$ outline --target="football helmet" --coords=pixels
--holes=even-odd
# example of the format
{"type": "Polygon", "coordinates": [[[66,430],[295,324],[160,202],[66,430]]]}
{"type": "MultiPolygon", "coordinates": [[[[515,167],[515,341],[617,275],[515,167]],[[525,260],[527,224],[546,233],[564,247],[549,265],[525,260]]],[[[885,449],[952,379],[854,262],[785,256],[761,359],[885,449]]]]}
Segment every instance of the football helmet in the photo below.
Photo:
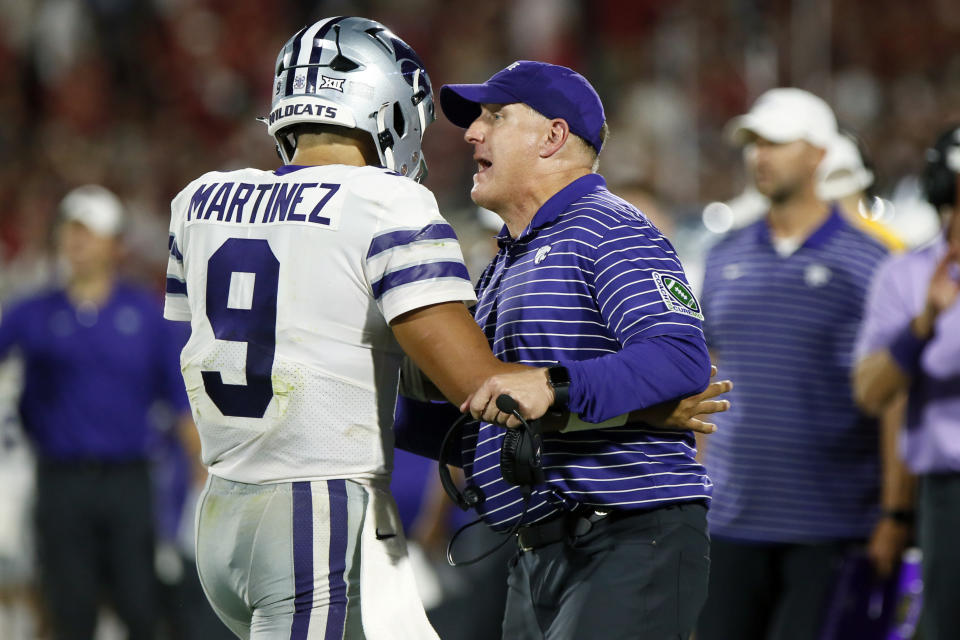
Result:
{"type": "Polygon", "coordinates": [[[333,17],[321,20],[300,30],[283,47],[276,61],[270,115],[265,119],[269,134],[275,138],[282,161],[289,163],[295,150],[295,141],[287,129],[292,125],[302,123],[321,123],[363,130],[371,135],[383,166],[419,181],[426,177],[426,166],[421,147],[423,132],[435,118],[432,86],[422,61],[410,47],[380,22],[357,17],[333,17]]]}

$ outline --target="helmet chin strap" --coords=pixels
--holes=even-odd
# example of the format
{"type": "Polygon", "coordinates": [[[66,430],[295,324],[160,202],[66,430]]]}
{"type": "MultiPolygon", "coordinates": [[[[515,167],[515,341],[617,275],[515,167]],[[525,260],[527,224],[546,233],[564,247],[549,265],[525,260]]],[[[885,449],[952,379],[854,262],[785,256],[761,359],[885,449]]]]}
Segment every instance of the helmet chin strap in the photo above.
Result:
{"type": "Polygon", "coordinates": [[[294,136],[288,133],[284,134],[276,136],[277,140],[277,151],[284,165],[290,164],[292,160],[292,156],[296,149],[295,144],[294,136]]]}
{"type": "Polygon", "coordinates": [[[385,115],[390,107],[389,103],[384,103],[377,112],[376,121],[378,134],[376,143],[382,154],[386,167],[392,171],[396,171],[394,155],[392,150],[392,146],[385,146],[381,143],[381,139],[385,134],[390,135],[385,125],[385,115]]]}
{"type": "MultiPolygon", "coordinates": [[[[425,103],[422,99],[417,105],[417,111],[420,124],[420,130],[421,140],[427,126],[427,115],[425,111],[425,103]]],[[[418,67],[415,71],[413,81],[413,87],[414,97],[418,94],[421,88],[420,85],[420,81],[421,69],[418,67]]]]}

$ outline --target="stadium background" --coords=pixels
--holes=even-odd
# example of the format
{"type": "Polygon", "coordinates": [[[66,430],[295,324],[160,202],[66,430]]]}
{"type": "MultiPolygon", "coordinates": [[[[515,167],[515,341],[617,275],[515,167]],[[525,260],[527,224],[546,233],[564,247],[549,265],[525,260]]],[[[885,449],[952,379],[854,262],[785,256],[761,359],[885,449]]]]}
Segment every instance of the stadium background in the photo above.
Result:
{"type": "MultiPolygon", "coordinates": [[[[384,22],[409,42],[425,61],[435,89],[447,82],[480,82],[515,59],[537,59],[571,66],[590,78],[604,100],[613,137],[601,158],[601,172],[652,216],[677,245],[696,281],[702,249],[715,237],[702,223],[705,206],[735,198],[745,187],[740,153],[723,139],[723,124],[746,110],[757,95],[773,86],[796,86],[813,91],[832,104],[842,125],[860,134],[875,166],[878,192],[891,202],[883,216],[913,245],[932,234],[931,215],[918,201],[916,182],[925,146],[950,122],[960,121],[960,4],[952,0],[547,0],[306,2],[273,0],[21,0],[0,2],[0,302],[42,284],[57,268],[50,254],[57,203],[69,188],[88,182],[102,183],[123,198],[130,215],[125,272],[162,290],[170,198],[190,180],[208,170],[252,166],[268,169],[279,163],[264,127],[253,119],[268,112],[273,64],[279,48],[297,28],[326,15],[363,15],[384,22]]],[[[427,183],[460,235],[473,274],[486,262],[493,232],[467,197],[474,163],[460,131],[441,117],[427,132],[424,148],[431,170],[427,183]]],[[[11,489],[0,485],[1,502],[11,489]]]]}
{"type": "MultiPolygon", "coordinates": [[[[278,163],[270,141],[254,117],[268,112],[271,71],[280,45],[299,27],[324,15],[355,14],[374,17],[396,30],[421,54],[435,84],[481,81],[515,59],[539,59],[572,66],[585,74],[603,96],[613,136],[600,168],[612,184],[639,184],[655,196],[680,234],[699,229],[704,204],[733,197],[743,189],[742,162],[721,135],[724,122],[745,110],[760,92],[775,85],[800,86],[821,95],[835,107],[841,124],[861,134],[875,163],[880,192],[906,199],[929,140],[948,121],[960,118],[960,5],[950,0],[769,0],[600,0],[489,0],[483,3],[435,0],[298,2],[286,0],[35,0],[0,4],[0,244],[4,263],[26,263],[48,246],[56,204],[68,187],[97,181],[116,191],[129,206],[134,220],[129,270],[160,285],[165,257],[164,239],[169,199],[192,178],[208,170],[250,165],[267,169],[278,163]]],[[[428,131],[424,147],[432,171],[427,183],[467,243],[479,236],[468,194],[473,163],[460,131],[441,118],[428,131]]],[[[18,286],[4,268],[4,290],[18,286]]]]}

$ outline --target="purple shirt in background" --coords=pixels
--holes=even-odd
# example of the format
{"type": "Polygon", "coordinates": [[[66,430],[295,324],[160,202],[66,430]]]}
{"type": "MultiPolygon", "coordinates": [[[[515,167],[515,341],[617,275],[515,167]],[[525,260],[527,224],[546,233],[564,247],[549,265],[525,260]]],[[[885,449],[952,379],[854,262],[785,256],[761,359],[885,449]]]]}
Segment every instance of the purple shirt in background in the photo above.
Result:
{"type": "MultiPolygon", "coordinates": [[[[918,371],[914,372],[910,390],[905,432],[901,443],[903,456],[911,471],[919,474],[960,471],[960,301],[941,314],[937,321],[934,336],[922,352],[918,371]]],[[[946,252],[947,244],[942,236],[935,244],[910,253],[890,258],[881,266],[872,284],[864,320],[857,342],[856,355],[858,360],[878,350],[889,348],[896,337],[923,308],[930,279],[935,268],[946,252]]]]}
{"type": "Polygon", "coordinates": [[[186,412],[189,407],[179,367],[179,340],[169,322],[163,319],[160,300],[149,291],[119,282],[101,308],[76,308],[61,289],[45,292],[4,307],[0,325],[0,360],[16,348],[24,357],[24,386],[19,405],[23,424],[41,459],[51,461],[97,460],[122,462],[147,459],[152,427],[148,412],[155,400],[166,400],[175,410],[186,412]]]}

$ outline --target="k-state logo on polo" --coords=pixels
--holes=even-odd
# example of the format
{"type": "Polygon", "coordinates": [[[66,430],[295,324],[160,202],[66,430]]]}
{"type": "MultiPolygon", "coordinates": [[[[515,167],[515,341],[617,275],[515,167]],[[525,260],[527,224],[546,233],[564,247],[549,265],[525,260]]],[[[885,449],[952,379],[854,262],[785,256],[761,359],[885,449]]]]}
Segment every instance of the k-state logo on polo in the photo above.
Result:
{"type": "Polygon", "coordinates": [[[814,263],[807,266],[804,272],[804,280],[806,285],[813,288],[818,288],[827,284],[832,278],[832,270],[824,264],[814,263]]]}
{"type": "Polygon", "coordinates": [[[547,256],[552,248],[551,244],[538,249],[534,259],[534,264],[540,264],[547,256]]]}
{"type": "Polygon", "coordinates": [[[686,284],[674,276],[666,273],[654,272],[652,275],[662,299],[668,308],[672,311],[703,320],[704,318],[697,300],[686,284]]]}

